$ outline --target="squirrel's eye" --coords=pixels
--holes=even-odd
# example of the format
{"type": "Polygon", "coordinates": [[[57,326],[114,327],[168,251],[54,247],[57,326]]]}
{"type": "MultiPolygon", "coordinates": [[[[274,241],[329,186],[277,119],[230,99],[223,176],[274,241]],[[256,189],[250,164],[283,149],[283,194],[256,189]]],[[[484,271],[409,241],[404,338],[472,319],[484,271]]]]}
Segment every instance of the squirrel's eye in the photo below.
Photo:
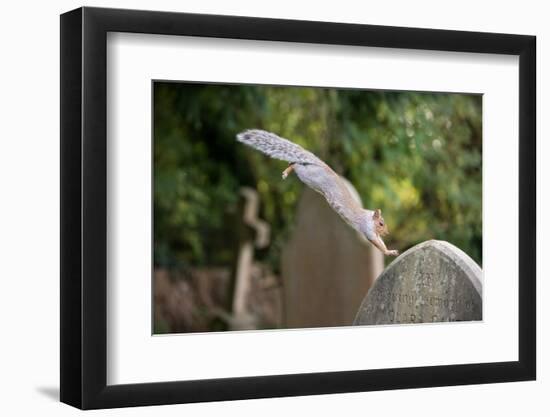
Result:
{"type": "Polygon", "coordinates": [[[381,220],[379,223],[380,226],[383,226],[384,224],[383,220],[382,222],[381,220]]]}

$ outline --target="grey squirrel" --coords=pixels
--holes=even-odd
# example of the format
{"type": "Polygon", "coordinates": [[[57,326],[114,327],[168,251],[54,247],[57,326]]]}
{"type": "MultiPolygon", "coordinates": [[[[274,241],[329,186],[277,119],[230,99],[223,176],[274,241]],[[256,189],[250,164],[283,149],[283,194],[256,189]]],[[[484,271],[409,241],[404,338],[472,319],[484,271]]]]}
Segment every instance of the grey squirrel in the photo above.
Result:
{"type": "Polygon", "coordinates": [[[396,250],[388,250],[381,237],[389,233],[380,209],[373,210],[363,209],[360,205],[351,195],[349,190],[342,180],[327,164],[310,152],[298,145],[273,133],[262,130],[247,130],[237,135],[237,140],[273,158],[289,162],[289,166],[282,172],[282,178],[286,179],[290,173],[295,172],[299,179],[309,187],[323,195],[334,211],[348,224],[364,236],[385,255],[396,256],[400,253],[396,250]]]}

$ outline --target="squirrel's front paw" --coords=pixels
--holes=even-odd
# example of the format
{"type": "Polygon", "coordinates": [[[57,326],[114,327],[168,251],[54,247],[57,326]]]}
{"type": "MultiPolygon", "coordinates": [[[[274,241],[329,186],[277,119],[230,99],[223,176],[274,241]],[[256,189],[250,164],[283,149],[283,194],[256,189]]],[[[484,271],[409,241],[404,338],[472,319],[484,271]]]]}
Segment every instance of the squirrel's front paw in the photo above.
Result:
{"type": "Polygon", "coordinates": [[[399,254],[400,253],[396,250],[388,250],[386,253],[386,255],[391,256],[398,256],[399,254]]]}

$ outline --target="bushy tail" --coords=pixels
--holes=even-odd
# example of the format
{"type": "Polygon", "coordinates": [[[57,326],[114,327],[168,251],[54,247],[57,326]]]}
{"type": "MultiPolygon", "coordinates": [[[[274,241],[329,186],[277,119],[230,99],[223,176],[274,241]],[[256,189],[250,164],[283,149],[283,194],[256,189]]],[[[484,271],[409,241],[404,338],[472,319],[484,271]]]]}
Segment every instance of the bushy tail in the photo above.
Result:
{"type": "Polygon", "coordinates": [[[321,162],[315,155],[310,152],[305,150],[300,146],[286,139],[280,137],[273,133],[261,130],[247,130],[237,135],[237,140],[273,158],[283,160],[292,163],[313,164],[317,164],[321,162]]]}

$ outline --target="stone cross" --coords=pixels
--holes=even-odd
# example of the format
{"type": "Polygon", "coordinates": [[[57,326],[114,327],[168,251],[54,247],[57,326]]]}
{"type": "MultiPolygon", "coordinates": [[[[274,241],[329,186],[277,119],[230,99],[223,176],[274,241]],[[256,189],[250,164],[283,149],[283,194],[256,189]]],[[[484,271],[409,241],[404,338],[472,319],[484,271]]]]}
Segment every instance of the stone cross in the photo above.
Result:
{"type": "Polygon", "coordinates": [[[482,320],[482,270],[468,255],[452,244],[442,241],[431,240],[415,246],[401,255],[384,270],[367,294],[357,313],[354,325],[369,325],[411,323],[470,321],[482,320]]]}
{"type": "Polygon", "coordinates": [[[258,218],[259,204],[259,197],[256,191],[248,187],[242,187],[240,192],[244,199],[243,219],[243,225],[250,229],[251,233],[244,233],[245,236],[239,244],[239,252],[237,262],[232,303],[232,315],[227,317],[231,330],[244,330],[256,328],[256,318],[248,310],[247,303],[252,277],[252,268],[254,260],[254,248],[264,248],[269,244],[270,238],[270,227],[266,222],[258,218]]]}

